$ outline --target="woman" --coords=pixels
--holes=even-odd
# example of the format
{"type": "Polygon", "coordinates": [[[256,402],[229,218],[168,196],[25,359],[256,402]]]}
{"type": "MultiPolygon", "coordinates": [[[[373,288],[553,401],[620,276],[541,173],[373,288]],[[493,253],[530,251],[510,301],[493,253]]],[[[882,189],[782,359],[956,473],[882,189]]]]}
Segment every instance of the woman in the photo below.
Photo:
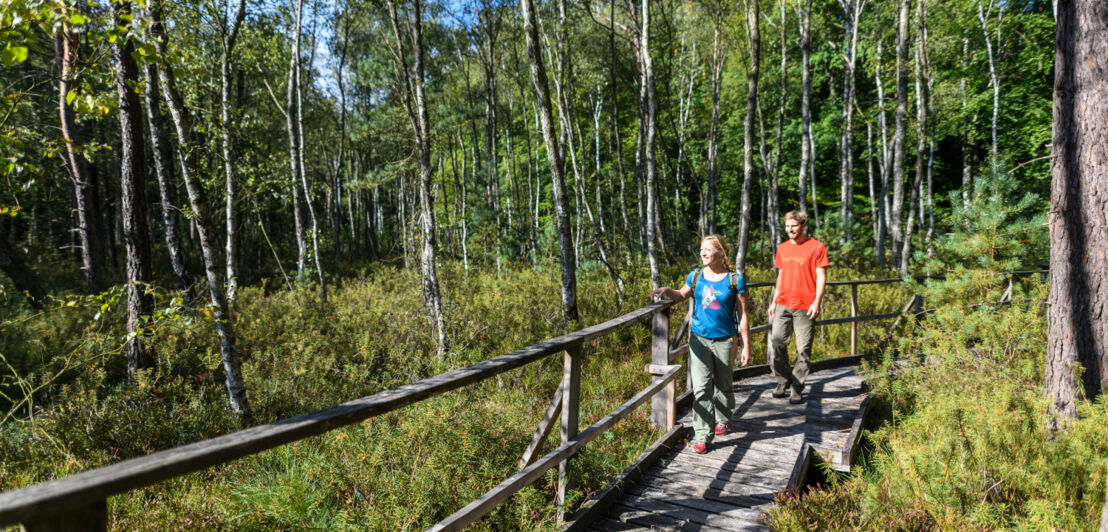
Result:
{"type": "Polygon", "coordinates": [[[688,368],[693,388],[694,438],[693,450],[697,453],[706,453],[714,435],[727,435],[729,421],[733,413],[735,403],[733,391],[730,355],[735,335],[741,335],[741,364],[745,366],[750,361],[749,330],[746,310],[747,304],[745,281],[741,275],[731,272],[726,244],[720,235],[708,235],[701,240],[700,257],[704,267],[695,269],[687,276],[684,286],[678,291],[664,286],[651,292],[652,298],[665,297],[679,302],[694,294],[693,313],[690,332],[690,354],[688,368]],[[734,317],[737,310],[739,318],[737,327],[734,317]]]}

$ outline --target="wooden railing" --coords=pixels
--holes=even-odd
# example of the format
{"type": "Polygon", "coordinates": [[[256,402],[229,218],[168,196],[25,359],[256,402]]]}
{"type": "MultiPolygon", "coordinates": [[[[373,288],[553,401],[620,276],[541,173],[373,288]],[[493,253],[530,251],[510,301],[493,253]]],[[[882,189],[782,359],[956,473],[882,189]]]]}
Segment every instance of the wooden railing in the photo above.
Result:
{"type": "MultiPolygon", "coordinates": [[[[610,320],[459,369],[321,410],[163,451],[0,494],[0,526],[21,524],[28,530],[106,530],[108,497],[222,464],[272,448],[357,423],[540,360],[564,351],[563,378],[519,464],[522,470],[434,526],[431,530],[458,530],[480,518],[516,492],[535,481],[556,465],[560,468],[557,492],[560,521],[567,491],[571,485],[566,462],[583,447],[649,399],[652,403],[651,424],[671,431],[663,438],[672,438],[677,411],[675,381],[681,367],[671,362],[688,351],[688,344],[677,345],[688,332],[688,316],[670,342],[670,299],[656,302],[610,320]],[[651,316],[651,362],[645,370],[652,375],[652,383],[623,404],[583,431],[578,431],[582,347],[585,342],[631,325],[651,316]],[[561,445],[540,458],[535,456],[555,424],[555,419],[560,419],[561,445]]],[[[897,318],[913,310],[918,317],[922,312],[922,298],[913,295],[902,311],[858,316],[858,286],[903,281],[898,278],[873,280],[828,282],[829,286],[851,286],[851,316],[817,321],[816,326],[851,323],[851,354],[856,354],[857,322],[897,318]]],[[[768,323],[751,328],[752,332],[768,332],[768,323]]],[[[751,283],[748,288],[772,287],[773,283],[751,283]]],[[[1045,273],[1037,271],[1012,274],[1045,273]]]]}

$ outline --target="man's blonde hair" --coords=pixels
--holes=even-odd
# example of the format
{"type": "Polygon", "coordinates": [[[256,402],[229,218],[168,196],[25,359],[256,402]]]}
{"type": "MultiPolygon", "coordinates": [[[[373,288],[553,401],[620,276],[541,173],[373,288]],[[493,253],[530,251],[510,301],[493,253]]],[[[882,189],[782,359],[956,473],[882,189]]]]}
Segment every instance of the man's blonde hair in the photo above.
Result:
{"type": "Polygon", "coordinates": [[[727,270],[731,270],[732,268],[729,258],[729,247],[724,236],[717,234],[711,234],[702,238],[701,243],[701,247],[706,242],[710,243],[714,248],[722,253],[724,265],[727,270]]]}
{"type": "Polygon", "coordinates": [[[784,216],[785,221],[793,220],[797,221],[800,225],[806,225],[807,221],[807,215],[803,211],[796,210],[787,212],[784,216]]]}

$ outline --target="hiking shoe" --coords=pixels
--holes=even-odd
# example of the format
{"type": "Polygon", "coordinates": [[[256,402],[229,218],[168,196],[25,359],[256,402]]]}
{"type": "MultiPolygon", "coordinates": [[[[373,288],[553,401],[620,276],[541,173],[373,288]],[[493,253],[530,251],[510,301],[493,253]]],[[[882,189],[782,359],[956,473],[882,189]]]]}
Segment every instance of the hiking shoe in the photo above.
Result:
{"type": "Polygon", "coordinates": [[[714,428],[714,433],[721,436],[728,434],[729,430],[727,425],[723,423],[717,423],[714,428]]]}
{"type": "Polygon", "coordinates": [[[703,454],[707,452],[707,443],[703,440],[698,440],[693,444],[692,449],[695,453],[699,454],[703,454]]]}
{"type": "Polygon", "coordinates": [[[789,399],[789,404],[800,404],[805,400],[800,391],[801,388],[797,387],[793,387],[790,394],[789,399]]]}
{"type": "Polygon", "coordinates": [[[772,397],[780,399],[784,398],[788,395],[787,390],[787,383],[779,383],[772,393],[772,397]]]}

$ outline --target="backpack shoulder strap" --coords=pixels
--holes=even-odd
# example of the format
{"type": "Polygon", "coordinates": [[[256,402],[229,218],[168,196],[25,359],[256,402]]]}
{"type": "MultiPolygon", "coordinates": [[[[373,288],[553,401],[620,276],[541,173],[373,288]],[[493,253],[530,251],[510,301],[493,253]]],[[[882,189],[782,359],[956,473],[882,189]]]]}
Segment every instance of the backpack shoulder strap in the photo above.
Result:
{"type": "Polygon", "coordinates": [[[695,297],[695,293],[696,285],[703,272],[703,268],[697,267],[692,270],[692,279],[690,285],[691,290],[689,297],[690,315],[695,316],[696,312],[695,297]]]}

